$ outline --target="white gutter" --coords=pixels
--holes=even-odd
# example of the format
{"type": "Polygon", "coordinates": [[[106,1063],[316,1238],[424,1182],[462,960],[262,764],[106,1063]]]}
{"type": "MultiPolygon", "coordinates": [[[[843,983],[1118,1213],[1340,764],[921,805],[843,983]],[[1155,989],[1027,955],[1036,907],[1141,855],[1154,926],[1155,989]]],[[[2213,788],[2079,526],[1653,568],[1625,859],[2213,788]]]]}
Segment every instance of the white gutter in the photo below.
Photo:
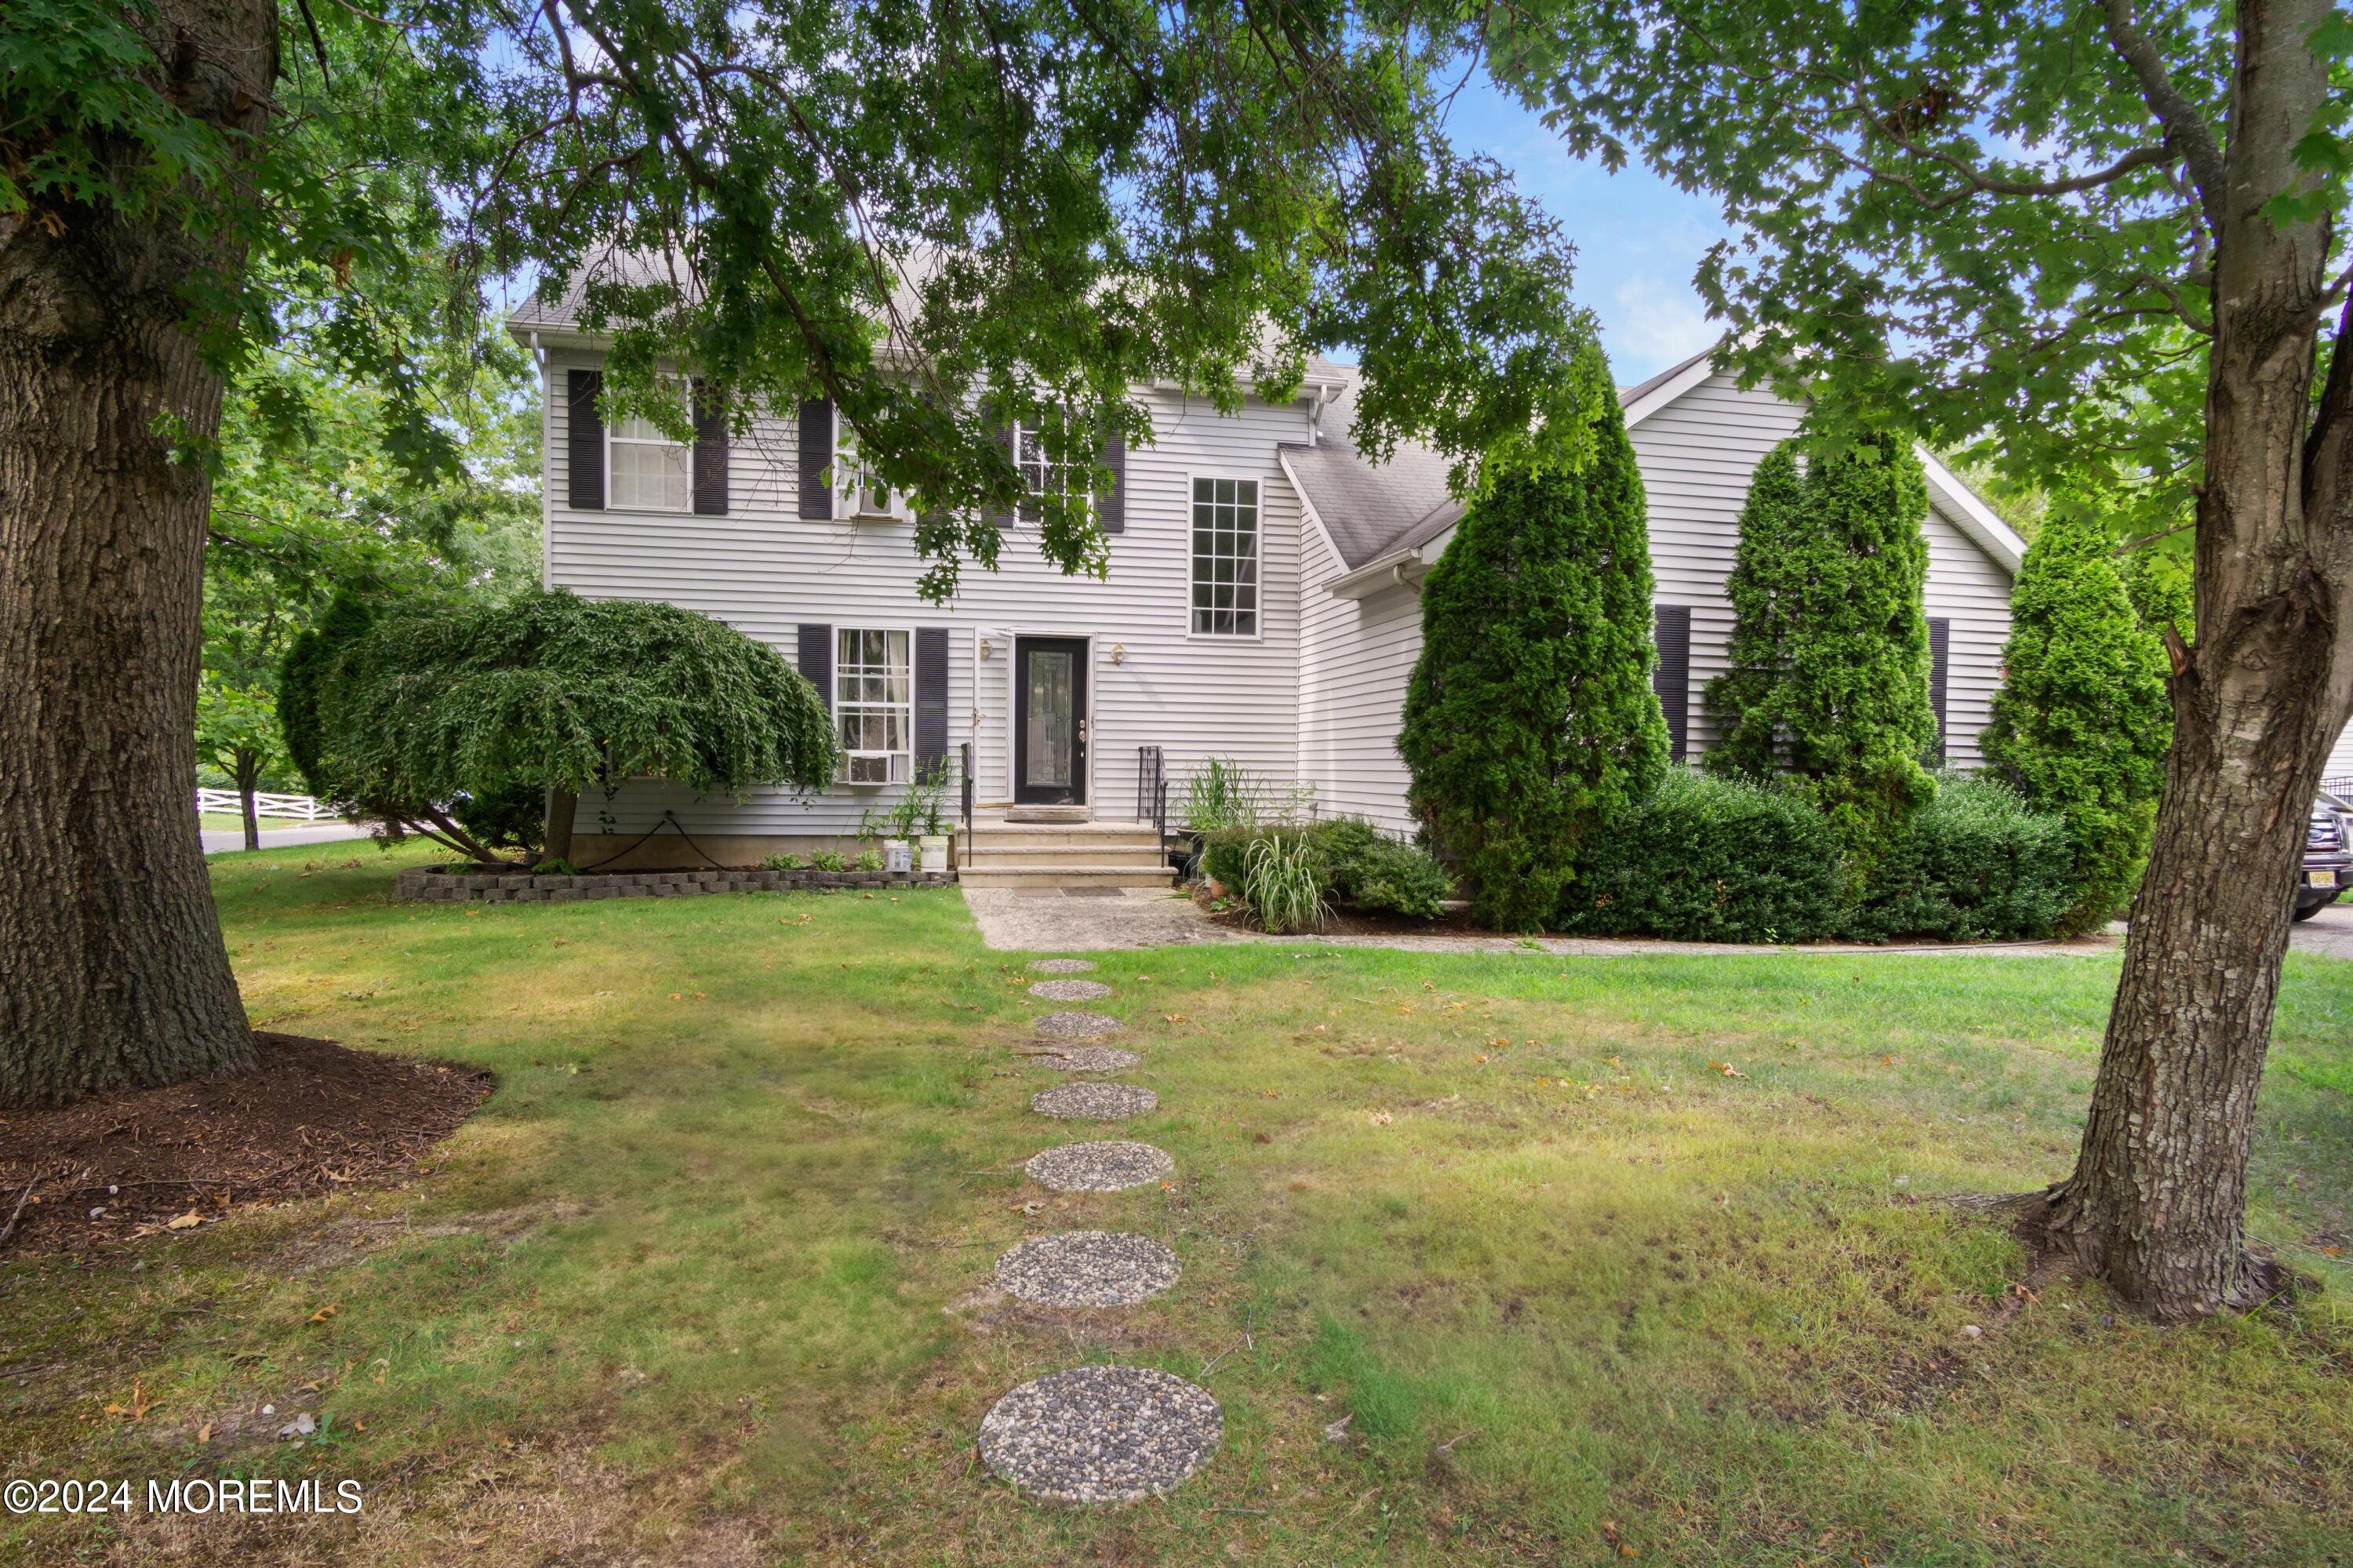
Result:
{"type": "Polygon", "coordinates": [[[1924,444],[1916,449],[1934,498],[1943,503],[1937,509],[2014,577],[2019,572],[2026,547],[2024,541],[1924,444]]]}
{"type": "Polygon", "coordinates": [[[1319,587],[1332,597],[1352,600],[1364,599],[1395,587],[1416,588],[1441,554],[1453,531],[1451,524],[1437,537],[1419,546],[1390,553],[1365,565],[1324,581],[1319,587]]]}

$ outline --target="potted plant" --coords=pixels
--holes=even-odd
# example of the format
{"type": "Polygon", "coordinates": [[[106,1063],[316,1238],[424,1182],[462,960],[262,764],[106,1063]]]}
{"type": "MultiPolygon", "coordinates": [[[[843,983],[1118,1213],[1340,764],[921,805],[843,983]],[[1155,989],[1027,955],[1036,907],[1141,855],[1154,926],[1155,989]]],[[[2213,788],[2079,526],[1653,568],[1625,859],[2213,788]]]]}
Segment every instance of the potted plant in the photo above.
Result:
{"type": "Polygon", "coordinates": [[[906,797],[902,796],[899,803],[889,812],[878,816],[871,807],[862,811],[859,832],[860,840],[881,839],[881,847],[874,868],[894,874],[903,874],[912,871],[914,861],[913,824],[908,820],[906,797]]]}
{"type": "Polygon", "coordinates": [[[948,867],[948,857],[951,840],[941,813],[947,786],[947,765],[944,758],[929,764],[919,772],[916,783],[909,789],[910,826],[919,830],[920,870],[928,874],[944,874],[948,867]]]}

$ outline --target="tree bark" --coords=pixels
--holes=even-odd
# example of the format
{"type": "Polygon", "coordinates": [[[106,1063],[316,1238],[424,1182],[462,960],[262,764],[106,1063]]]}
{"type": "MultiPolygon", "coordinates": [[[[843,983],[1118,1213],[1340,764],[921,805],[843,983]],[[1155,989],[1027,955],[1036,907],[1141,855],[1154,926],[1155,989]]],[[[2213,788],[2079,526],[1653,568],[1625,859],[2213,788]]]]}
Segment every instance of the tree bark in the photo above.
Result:
{"type": "Polygon", "coordinates": [[[577,805],[577,795],[568,790],[554,789],[549,793],[542,862],[571,861],[577,805]]]}
{"type": "Polygon", "coordinates": [[[2133,904],[2122,973],[2075,1171],[2049,1193],[2044,1224],[2052,1244],[2163,1320],[2180,1320],[2267,1294],[2268,1266],[2248,1255],[2242,1233],[2247,1161],[2308,813],[2334,737],[2353,708],[2353,639],[2343,636],[2342,609],[2353,600],[2353,537],[2345,484],[2347,343],[2315,423],[2311,396],[2329,237],[2327,217],[2274,223],[2260,208],[2298,182],[2290,152],[2326,93],[2326,74],[2304,42],[2327,11],[2326,0],[2268,6],[2258,1],[2239,10],[2240,48],[2223,189],[2200,192],[2218,217],[2204,476],[2196,518],[2197,647],[2172,639],[2175,734],[2147,874],[2133,904]]]}
{"type": "MultiPolygon", "coordinates": [[[[217,432],[223,384],[190,339],[182,285],[204,270],[241,268],[241,251],[169,222],[142,226],[108,207],[68,204],[0,220],[0,1104],[62,1101],[102,1086],[158,1084],[255,1063],[253,1044],[221,938],[194,812],[194,727],[200,641],[201,561],[210,491],[203,464],[176,461],[169,424],[203,438],[217,432]]],[[[275,8],[269,0],[166,0],[141,21],[157,45],[156,87],[188,113],[258,134],[277,67],[275,8]]]]}
{"type": "Polygon", "coordinates": [[[259,758],[250,751],[241,750],[236,754],[237,785],[239,789],[244,846],[248,851],[257,851],[260,847],[255,799],[259,764],[259,758]]]}

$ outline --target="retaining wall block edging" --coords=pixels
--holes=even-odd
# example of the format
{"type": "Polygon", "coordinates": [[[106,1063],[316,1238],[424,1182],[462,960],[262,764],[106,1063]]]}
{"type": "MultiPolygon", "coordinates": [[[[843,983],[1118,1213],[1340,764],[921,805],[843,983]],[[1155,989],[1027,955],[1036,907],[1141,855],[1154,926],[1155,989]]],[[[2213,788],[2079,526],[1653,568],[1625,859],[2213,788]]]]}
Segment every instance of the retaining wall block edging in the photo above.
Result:
{"type": "Polygon", "coordinates": [[[575,902],[616,898],[693,896],[742,892],[920,890],[954,886],[956,873],[824,872],[810,870],[731,869],[693,872],[612,872],[564,875],[532,873],[489,874],[440,867],[405,868],[396,874],[396,895],[401,900],[441,902],[575,902]]]}

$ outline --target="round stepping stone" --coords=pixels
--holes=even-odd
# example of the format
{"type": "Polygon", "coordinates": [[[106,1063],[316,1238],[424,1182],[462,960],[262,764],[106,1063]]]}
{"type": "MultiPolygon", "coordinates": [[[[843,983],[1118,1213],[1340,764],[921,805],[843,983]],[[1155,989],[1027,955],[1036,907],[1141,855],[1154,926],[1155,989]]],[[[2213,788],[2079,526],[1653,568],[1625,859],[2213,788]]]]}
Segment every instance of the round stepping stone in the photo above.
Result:
{"type": "Polygon", "coordinates": [[[1083,980],[1050,980],[1033,983],[1029,988],[1029,994],[1040,1000],[1061,1002],[1099,1000],[1113,995],[1113,988],[1101,982],[1083,980]]]}
{"type": "Polygon", "coordinates": [[[985,1462],[1018,1492],[1066,1503],[1124,1502],[1167,1493],[1187,1479],[1210,1457],[1222,1435],[1222,1410],[1206,1391],[1172,1374],[1151,1368],[1089,1365],[1047,1375],[1018,1386],[1001,1398],[982,1421],[979,1448],[985,1462]]]}
{"type": "Polygon", "coordinates": [[[1051,975],[1079,974],[1092,971],[1097,966],[1093,961],[1077,959],[1054,958],[1030,960],[1026,967],[1035,972],[1051,975]]]}
{"type": "Polygon", "coordinates": [[[1124,1071],[1135,1065],[1142,1060],[1137,1053],[1121,1048],[1090,1045],[1073,1045],[1050,1054],[1040,1054],[1035,1059],[1051,1070],[1066,1072],[1102,1073],[1124,1071]]]}
{"type": "Polygon", "coordinates": [[[1122,1026],[1120,1021],[1108,1015],[1088,1012],[1062,1012],[1039,1015],[1032,1025],[1039,1034],[1051,1038],[1078,1039],[1094,1038],[1116,1033],[1122,1026]]]}
{"type": "Polygon", "coordinates": [[[1030,1109],[1042,1115],[1060,1118],[1105,1121],[1122,1119],[1148,1113],[1157,1106],[1156,1093],[1138,1086],[1094,1082],[1080,1082],[1062,1085],[1039,1093],[1030,1101],[1030,1109]]]}
{"type": "Polygon", "coordinates": [[[1159,1242],[1138,1234],[1086,1231],[1050,1234],[1027,1240],[1001,1255],[994,1267],[997,1286],[1016,1298],[1042,1306],[1071,1308],[1131,1307],[1174,1286],[1180,1269],[1175,1252],[1159,1242]]]}
{"type": "Polygon", "coordinates": [[[1043,1150],[1026,1162],[1025,1171],[1040,1184],[1055,1191],[1112,1192],[1141,1185],[1173,1172],[1173,1159],[1163,1150],[1145,1143],[1124,1141],[1101,1141],[1069,1144],[1043,1150]]]}

